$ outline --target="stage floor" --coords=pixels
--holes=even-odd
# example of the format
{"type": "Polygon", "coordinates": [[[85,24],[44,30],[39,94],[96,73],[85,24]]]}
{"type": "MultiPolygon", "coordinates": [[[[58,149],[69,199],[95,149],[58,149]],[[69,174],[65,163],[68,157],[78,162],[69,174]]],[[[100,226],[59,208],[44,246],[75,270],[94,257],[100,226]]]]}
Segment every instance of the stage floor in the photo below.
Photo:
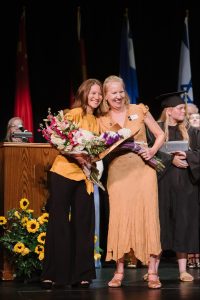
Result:
{"type": "Polygon", "coordinates": [[[40,286],[38,282],[29,283],[27,284],[10,281],[4,281],[0,282],[0,300],[60,300],[64,299],[71,300],[130,300],[183,300],[187,299],[196,300],[200,298],[200,269],[193,269],[189,271],[195,278],[194,282],[184,283],[179,281],[177,266],[176,262],[162,262],[160,268],[159,274],[163,287],[159,290],[149,290],[146,282],[144,282],[142,277],[146,272],[146,268],[128,269],[125,270],[125,278],[123,282],[123,286],[120,288],[108,288],[107,283],[112,277],[114,270],[112,267],[106,267],[97,269],[97,278],[93,283],[90,288],[85,290],[81,289],[76,289],[66,288],[61,290],[55,289],[48,291],[41,290],[40,286]]]}

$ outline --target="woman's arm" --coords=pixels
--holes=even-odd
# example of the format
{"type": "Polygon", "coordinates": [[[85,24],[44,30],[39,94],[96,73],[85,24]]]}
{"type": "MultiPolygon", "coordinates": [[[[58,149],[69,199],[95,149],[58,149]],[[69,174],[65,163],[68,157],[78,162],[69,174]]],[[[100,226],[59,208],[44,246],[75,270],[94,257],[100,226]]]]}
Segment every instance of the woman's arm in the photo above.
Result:
{"type": "Polygon", "coordinates": [[[164,142],[165,138],[163,130],[162,130],[153,117],[150,112],[147,112],[144,122],[145,124],[152,133],[154,135],[155,139],[154,143],[151,148],[143,149],[145,150],[141,153],[140,153],[142,157],[146,160],[148,160],[153,157],[164,142]]]}

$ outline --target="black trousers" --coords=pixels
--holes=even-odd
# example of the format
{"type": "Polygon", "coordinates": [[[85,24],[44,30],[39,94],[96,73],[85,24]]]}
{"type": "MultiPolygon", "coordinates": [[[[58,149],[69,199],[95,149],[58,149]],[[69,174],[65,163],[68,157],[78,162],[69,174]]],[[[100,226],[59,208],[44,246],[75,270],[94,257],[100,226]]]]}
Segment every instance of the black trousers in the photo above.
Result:
{"type": "Polygon", "coordinates": [[[49,219],[45,247],[45,254],[43,270],[41,278],[43,280],[51,280],[58,284],[72,284],[84,280],[91,280],[95,278],[94,249],[95,219],[94,197],[93,193],[89,195],[86,190],[85,181],[76,181],[65,178],[55,173],[50,172],[50,196],[48,205],[49,209],[49,219]],[[71,220],[69,220],[69,213],[71,210],[71,220]]]}

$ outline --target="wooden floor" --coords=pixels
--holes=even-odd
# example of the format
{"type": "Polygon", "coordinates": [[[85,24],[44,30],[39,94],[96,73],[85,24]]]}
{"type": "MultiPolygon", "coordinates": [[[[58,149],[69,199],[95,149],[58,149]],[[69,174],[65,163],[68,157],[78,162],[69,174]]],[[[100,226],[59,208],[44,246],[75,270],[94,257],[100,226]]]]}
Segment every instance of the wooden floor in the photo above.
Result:
{"type": "Polygon", "coordinates": [[[200,269],[193,269],[189,271],[195,278],[194,282],[190,283],[184,283],[179,281],[178,276],[177,263],[166,261],[161,263],[159,274],[163,287],[159,290],[151,290],[147,288],[147,283],[143,281],[142,277],[146,272],[146,268],[128,269],[125,270],[125,278],[123,282],[123,286],[120,288],[108,288],[107,283],[111,278],[114,271],[114,267],[104,267],[96,270],[97,272],[97,278],[93,283],[90,288],[86,290],[80,289],[72,289],[68,287],[61,289],[55,289],[48,291],[41,290],[39,282],[26,283],[19,283],[11,281],[6,281],[0,282],[0,299],[3,300],[60,300],[64,299],[69,300],[138,300],[195,300],[200,299],[200,269]]]}

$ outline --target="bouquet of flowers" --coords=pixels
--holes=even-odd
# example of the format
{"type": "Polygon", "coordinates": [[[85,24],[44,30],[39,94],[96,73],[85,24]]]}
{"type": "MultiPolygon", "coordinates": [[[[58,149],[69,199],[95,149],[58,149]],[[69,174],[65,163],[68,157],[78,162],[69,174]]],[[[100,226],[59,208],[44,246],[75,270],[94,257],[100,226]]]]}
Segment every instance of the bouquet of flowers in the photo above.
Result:
{"type": "Polygon", "coordinates": [[[6,217],[0,215],[0,226],[3,228],[4,232],[0,238],[0,242],[3,246],[9,256],[9,260],[14,268],[14,276],[18,278],[23,278],[29,279],[33,274],[42,271],[42,262],[44,258],[44,247],[46,235],[46,231],[48,220],[48,213],[44,212],[38,218],[33,215],[33,210],[29,209],[29,200],[23,197],[20,201],[20,208],[18,209],[13,208],[8,211],[6,217]]]}
{"type": "Polygon", "coordinates": [[[132,135],[131,130],[125,128],[121,129],[116,132],[110,131],[99,135],[78,127],[80,126],[71,120],[70,120],[64,115],[62,110],[56,115],[52,115],[50,108],[47,113],[49,113],[46,119],[44,119],[45,125],[41,124],[39,130],[43,136],[51,145],[55,147],[64,155],[70,156],[76,159],[80,165],[83,171],[89,179],[100,187],[105,190],[102,184],[98,178],[99,174],[98,170],[95,165],[95,161],[100,160],[99,155],[101,153],[112,145],[119,141],[121,142],[127,139],[132,135]]]}

